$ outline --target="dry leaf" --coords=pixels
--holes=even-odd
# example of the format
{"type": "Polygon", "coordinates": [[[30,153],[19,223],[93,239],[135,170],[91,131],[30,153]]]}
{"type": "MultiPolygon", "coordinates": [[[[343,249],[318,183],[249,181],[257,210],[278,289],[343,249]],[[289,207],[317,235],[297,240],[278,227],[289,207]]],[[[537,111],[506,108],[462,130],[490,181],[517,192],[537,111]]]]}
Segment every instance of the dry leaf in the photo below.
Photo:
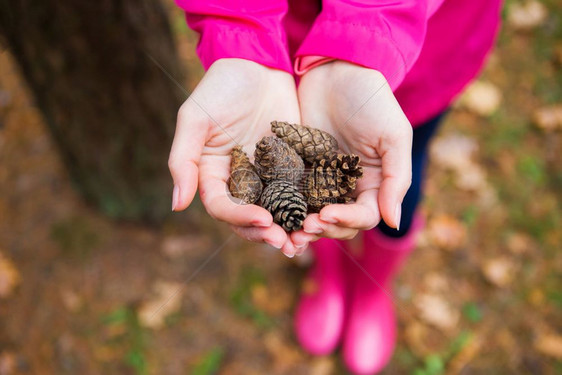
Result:
{"type": "Polygon", "coordinates": [[[408,346],[417,356],[422,357],[426,356],[434,352],[436,348],[435,348],[430,345],[432,340],[431,334],[431,330],[428,326],[421,323],[416,320],[412,320],[414,321],[410,323],[406,327],[404,333],[405,340],[408,346]]]}
{"type": "Polygon", "coordinates": [[[478,145],[475,139],[459,134],[454,134],[443,137],[439,137],[432,143],[431,152],[432,162],[440,166],[440,167],[462,173],[465,169],[473,164],[472,159],[473,156],[478,149],[478,145]]]}
{"type": "Polygon", "coordinates": [[[312,360],[311,366],[309,374],[312,375],[331,375],[335,373],[335,366],[334,359],[331,357],[324,356],[326,357],[318,357],[312,360]]]}
{"type": "Polygon", "coordinates": [[[522,254],[528,252],[533,246],[532,240],[527,234],[523,233],[513,233],[508,237],[507,242],[507,247],[512,253],[517,254],[522,254]]]}
{"type": "Polygon", "coordinates": [[[165,238],[162,244],[162,252],[168,257],[174,259],[188,254],[196,250],[203,250],[209,248],[211,244],[211,241],[209,237],[200,235],[186,235],[184,236],[172,236],[165,238]]]}
{"type": "Polygon", "coordinates": [[[0,252],[0,298],[6,298],[10,296],[13,292],[15,288],[20,282],[20,275],[15,266],[11,260],[7,258],[0,252]]]}
{"type": "Polygon", "coordinates": [[[524,2],[511,4],[508,10],[507,20],[510,25],[519,30],[526,30],[534,28],[542,24],[546,19],[548,13],[546,8],[541,2],[534,0],[524,2]]]}
{"type": "Polygon", "coordinates": [[[466,90],[459,100],[459,106],[479,115],[484,116],[490,116],[497,110],[501,102],[502,96],[500,91],[497,86],[489,82],[479,81],[474,81],[466,90]]]}
{"type": "Polygon", "coordinates": [[[545,131],[550,132],[548,131],[562,130],[562,104],[558,104],[537,109],[533,116],[533,121],[537,127],[545,131]]]}
{"type": "Polygon", "coordinates": [[[460,247],[465,244],[467,235],[465,225],[455,218],[448,215],[439,215],[430,220],[428,227],[428,232],[430,237],[434,244],[441,248],[448,250],[452,250],[460,247]]]}
{"type": "Polygon", "coordinates": [[[455,181],[457,187],[464,190],[469,191],[478,191],[482,190],[486,188],[488,184],[486,178],[486,174],[483,168],[478,165],[474,163],[470,163],[463,171],[457,171],[455,181]]]}
{"type": "Polygon", "coordinates": [[[275,287],[269,288],[265,285],[261,284],[257,284],[251,288],[252,302],[258,309],[273,315],[284,312],[290,309],[292,302],[292,295],[287,288],[275,287]]]}
{"type": "Polygon", "coordinates": [[[8,375],[15,374],[17,362],[16,356],[13,352],[9,352],[8,351],[0,353],[0,375],[8,375]]]}
{"type": "Polygon", "coordinates": [[[438,328],[446,330],[452,329],[457,325],[460,315],[458,311],[454,310],[446,300],[442,296],[431,294],[420,294],[413,300],[420,313],[420,317],[426,322],[438,328]]]}
{"type": "Polygon", "coordinates": [[[63,304],[70,312],[74,312],[78,311],[81,307],[83,303],[82,298],[75,292],[71,290],[67,289],[63,289],[60,293],[63,304]]]}
{"type": "Polygon", "coordinates": [[[140,324],[146,327],[156,329],[163,327],[166,317],[173,313],[177,312],[180,308],[181,304],[182,284],[180,283],[161,281],[154,282],[152,295],[149,299],[142,303],[138,310],[138,317],[140,324]]]}
{"type": "Polygon", "coordinates": [[[485,277],[489,282],[499,287],[504,287],[510,285],[513,279],[515,267],[512,261],[507,258],[504,257],[500,258],[489,259],[485,261],[482,266],[482,270],[485,277]]]}
{"type": "Polygon", "coordinates": [[[557,359],[562,361],[562,336],[553,334],[546,334],[548,335],[543,335],[535,341],[534,345],[536,350],[543,354],[557,359]]]}
{"type": "Polygon", "coordinates": [[[448,289],[448,283],[446,277],[440,274],[435,272],[431,272],[424,276],[423,283],[426,288],[430,291],[435,292],[440,292],[444,291],[448,289]]]}
{"type": "Polygon", "coordinates": [[[449,373],[454,374],[458,374],[462,373],[463,368],[472,361],[475,356],[479,353],[483,346],[483,340],[480,336],[475,338],[471,338],[467,344],[449,361],[448,367],[449,373]]]}
{"type": "Polygon", "coordinates": [[[301,355],[300,351],[290,345],[283,339],[279,333],[275,331],[271,331],[264,337],[264,344],[267,351],[273,359],[273,365],[276,371],[280,373],[287,373],[292,364],[299,362],[301,359],[301,355]]]}

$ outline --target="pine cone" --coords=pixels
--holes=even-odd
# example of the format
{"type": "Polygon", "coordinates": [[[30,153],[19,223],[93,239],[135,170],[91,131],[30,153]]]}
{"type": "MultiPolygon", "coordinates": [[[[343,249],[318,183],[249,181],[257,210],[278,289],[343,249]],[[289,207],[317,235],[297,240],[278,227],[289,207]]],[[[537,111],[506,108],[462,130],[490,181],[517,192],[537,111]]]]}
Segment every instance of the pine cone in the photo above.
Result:
{"type": "Polygon", "coordinates": [[[254,165],[251,164],[247,155],[243,150],[241,146],[235,146],[231,152],[231,175],[228,183],[231,194],[235,197],[241,199],[243,203],[252,204],[259,200],[263,187],[261,180],[256,171],[254,165]]]}
{"type": "Polygon", "coordinates": [[[260,205],[266,209],[272,214],[274,222],[282,226],[283,229],[289,232],[301,229],[307,212],[307,205],[304,196],[299,192],[295,186],[288,182],[284,181],[274,181],[263,190],[261,197],[260,205]]]}
{"type": "Polygon", "coordinates": [[[301,178],[304,168],[304,163],[300,156],[286,143],[280,139],[272,136],[262,138],[257,144],[254,155],[256,170],[258,174],[264,181],[268,182],[274,180],[280,180],[297,183],[301,178]]]}
{"type": "Polygon", "coordinates": [[[356,188],[357,180],[363,176],[363,169],[359,164],[360,160],[360,156],[334,153],[330,153],[314,163],[311,171],[307,175],[303,182],[303,190],[307,200],[308,206],[311,212],[317,212],[326,205],[336,203],[346,203],[351,200],[350,195],[356,188]]]}
{"type": "Polygon", "coordinates": [[[337,141],[333,136],[326,132],[321,130],[301,125],[284,122],[273,121],[271,124],[271,131],[288,144],[307,162],[311,164],[315,161],[320,159],[327,153],[338,151],[338,145],[337,141]]]}

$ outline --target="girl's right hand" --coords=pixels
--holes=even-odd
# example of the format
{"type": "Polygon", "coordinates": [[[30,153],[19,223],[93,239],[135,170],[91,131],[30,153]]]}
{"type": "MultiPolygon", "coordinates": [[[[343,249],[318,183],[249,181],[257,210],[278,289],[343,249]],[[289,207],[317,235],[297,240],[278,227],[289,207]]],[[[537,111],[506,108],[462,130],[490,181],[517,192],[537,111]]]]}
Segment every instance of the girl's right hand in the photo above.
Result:
{"type": "Polygon", "coordinates": [[[271,213],[256,205],[240,205],[231,200],[226,183],[230,172],[230,152],[234,146],[241,145],[249,155],[253,154],[255,143],[265,135],[270,135],[270,121],[277,119],[298,123],[300,119],[298,103],[294,79],[289,73],[269,68],[247,60],[237,59],[220,59],[212,65],[196,88],[179,110],[175,135],[169,159],[169,166],[174,182],[172,210],[181,212],[190,205],[198,187],[201,200],[207,211],[213,218],[229,223],[237,234],[251,241],[264,242],[281,249],[287,256],[297,252],[290,238],[280,226],[273,223],[271,213]]]}

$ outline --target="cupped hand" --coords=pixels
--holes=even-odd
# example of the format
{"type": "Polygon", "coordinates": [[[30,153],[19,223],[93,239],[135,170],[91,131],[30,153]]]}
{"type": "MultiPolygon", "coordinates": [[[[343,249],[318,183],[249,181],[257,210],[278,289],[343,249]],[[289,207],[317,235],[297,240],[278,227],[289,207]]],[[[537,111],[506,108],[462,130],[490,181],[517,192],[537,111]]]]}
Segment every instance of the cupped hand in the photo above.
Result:
{"type": "Polygon", "coordinates": [[[303,230],[291,234],[292,241],[296,246],[323,237],[347,239],[354,237],[358,231],[370,229],[377,225],[382,218],[391,227],[399,227],[401,212],[401,203],[410,185],[411,179],[411,163],[412,127],[395,98],[385,78],[380,72],[342,61],[335,61],[312,69],[302,77],[298,90],[298,96],[303,124],[322,129],[335,136],[344,152],[359,155],[365,174],[359,181],[355,192],[356,202],[349,204],[335,204],[324,207],[319,214],[309,215],[305,220],[303,230]]]}
{"type": "Polygon", "coordinates": [[[285,72],[269,68],[247,60],[237,59],[220,59],[212,65],[196,88],[179,110],[175,135],[169,159],[169,167],[174,181],[173,210],[180,211],[188,208],[198,188],[202,203],[212,218],[229,223],[237,234],[252,241],[264,241],[288,254],[294,254],[295,249],[289,237],[279,225],[272,223],[272,217],[268,211],[256,205],[241,205],[235,202],[227,192],[227,182],[230,170],[230,153],[233,147],[239,145],[251,156],[256,142],[265,135],[271,134],[269,122],[276,119],[299,122],[300,118],[295,84],[292,76],[285,72]]]}

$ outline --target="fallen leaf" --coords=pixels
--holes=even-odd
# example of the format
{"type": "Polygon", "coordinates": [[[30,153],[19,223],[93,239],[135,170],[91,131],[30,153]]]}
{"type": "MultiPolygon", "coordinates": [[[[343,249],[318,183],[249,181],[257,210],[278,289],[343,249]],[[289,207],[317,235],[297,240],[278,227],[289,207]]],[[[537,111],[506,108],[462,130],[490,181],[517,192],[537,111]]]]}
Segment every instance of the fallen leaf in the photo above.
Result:
{"type": "Polygon", "coordinates": [[[533,119],[534,124],[540,129],[547,132],[559,130],[562,130],[562,104],[555,105],[544,107],[538,109],[534,112],[533,119]]]}
{"type": "Polygon", "coordinates": [[[486,279],[491,283],[499,287],[505,287],[509,285],[513,281],[515,267],[513,262],[510,259],[503,257],[499,258],[489,259],[484,261],[482,267],[482,271],[486,279]]]}
{"type": "Polygon", "coordinates": [[[9,352],[7,351],[5,352],[0,353],[0,375],[8,375],[15,374],[17,361],[16,356],[13,352],[9,352]]]}
{"type": "Polygon", "coordinates": [[[325,356],[326,357],[318,357],[313,359],[310,368],[309,375],[330,375],[335,373],[335,363],[333,358],[325,356]]]}
{"type": "Polygon", "coordinates": [[[419,294],[414,300],[414,304],[419,310],[421,319],[430,324],[440,329],[448,330],[454,328],[459,321],[460,313],[453,308],[442,296],[434,294],[419,294]]]}
{"type": "Polygon", "coordinates": [[[264,339],[264,344],[267,351],[273,360],[273,366],[277,373],[289,373],[288,369],[295,363],[299,362],[301,359],[301,352],[294,347],[289,345],[281,336],[277,331],[272,331],[267,333],[264,339]]]}
{"type": "Polygon", "coordinates": [[[181,305],[182,285],[181,283],[162,281],[156,281],[152,288],[152,292],[149,298],[141,304],[137,312],[138,314],[139,323],[147,328],[158,329],[164,326],[165,320],[166,317],[178,311],[181,305]]]}
{"type": "Polygon", "coordinates": [[[509,7],[508,10],[507,20],[510,25],[519,30],[526,30],[534,28],[544,23],[548,14],[546,7],[541,2],[534,0],[529,1],[512,3],[509,7]]]}
{"type": "Polygon", "coordinates": [[[489,82],[481,81],[475,81],[469,85],[459,100],[459,106],[481,116],[490,116],[498,109],[502,99],[501,93],[497,86],[489,82]]]}
{"type": "Polygon", "coordinates": [[[548,334],[546,335],[542,335],[535,341],[534,346],[536,350],[543,354],[557,359],[562,361],[562,335],[548,334]]]}
{"type": "Polygon", "coordinates": [[[60,293],[63,304],[70,312],[75,312],[79,310],[82,306],[83,302],[81,297],[75,292],[71,290],[67,289],[63,289],[60,293]]]}
{"type": "Polygon", "coordinates": [[[263,284],[257,284],[251,287],[251,291],[252,301],[256,308],[269,314],[278,314],[286,311],[291,308],[292,300],[292,295],[287,288],[277,287],[270,288],[263,284]]]}
{"type": "Polygon", "coordinates": [[[411,351],[420,357],[424,357],[433,353],[436,351],[435,342],[435,334],[432,335],[432,329],[416,320],[414,320],[406,326],[404,333],[405,340],[411,351]]]}
{"type": "Polygon", "coordinates": [[[523,254],[528,252],[533,246],[532,240],[527,234],[523,233],[512,233],[507,240],[507,247],[512,253],[517,254],[523,254]]]}
{"type": "Polygon", "coordinates": [[[483,346],[483,340],[480,336],[475,338],[470,338],[468,342],[449,362],[448,367],[449,373],[454,374],[460,374],[465,366],[470,363],[475,356],[479,353],[483,346]]]}
{"type": "Polygon", "coordinates": [[[203,250],[209,248],[211,245],[211,240],[209,237],[202,235],[185,235],[183,236],[171,236],[164,239],[162,245],[162,252],[168,257],[174,259],[188,254],[196,250],[203,250]]]}
{"type": "Polygon", "coordinates": [[[465,245],[467,234],[465,225],[454,217],[447,215],[439,215],[430,220],[428,227],[429,236],[434,244],[439,247],[448,250],[453,250],[465,245]]]}
{"type": "Polygon", "coordinates": [[[475,139],[459,134],[453,134],[446,136],[437,138],[432,144],[430,152],[431,154],[432,162],[443,168],[459,172],[460,173],[473,164],[472,157],[478,149],[478,145],[475,139]]]}
{"type": "Polygon", "coordinates": [[[426,288],[430,291],[435,292],[440,292],[444,291],[448,289],[448,284],[447,280],[444,276],[440,274],[435,272],[431,272],[424,276],[423,283],[426,288]]]}
{"type": "Polygon", "coordinates": [[[11,260],[7,258],[0,252],[0,298],[6,298],[12,295],[13,291],[20,281],[20,277],[19,273],[14,264],[11,260]]]}
{"type": "Polygon", "coordinates": [[[488,183],[486,179],[486,174],[483,168],[478,165],[474,163],[470,163],[463,171],[457,171],[455,181],[457,187],[464,190],[469,191],[478,191],[487,188],[488,183]]]}

